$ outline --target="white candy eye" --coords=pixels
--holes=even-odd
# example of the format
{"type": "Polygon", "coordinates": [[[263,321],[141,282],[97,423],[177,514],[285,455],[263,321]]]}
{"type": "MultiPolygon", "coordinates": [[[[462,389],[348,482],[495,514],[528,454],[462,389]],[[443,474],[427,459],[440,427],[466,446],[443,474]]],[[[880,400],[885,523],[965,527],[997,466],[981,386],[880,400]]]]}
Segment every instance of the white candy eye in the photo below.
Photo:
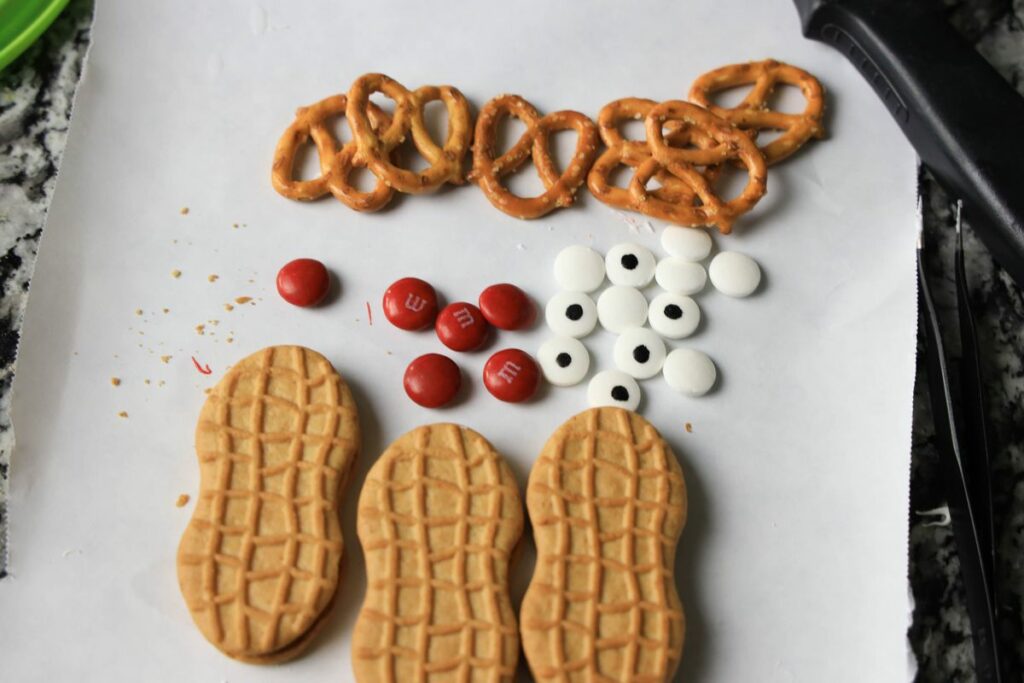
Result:
{"type": "Polygon", "coordinates": [[[655,277],[659,286],[667,291],[688,295],[694,294],[704,289],[708,276],[703,266],[697,263],[690,262],[678,257],[670,257],[660,261],[657,265],[655,277]]]}
{"type": "Polygon", "coordinates": [[[591,407],[601,407],[612,406],[634,411],[638,408],[641,395],[639,386],[635,380],[624,372],[613,370],[606,370],[595,375],[591,380],[588,386],[587,393],[588,402],[591,407]]]}
{"type": "Polygon", "coordinates": [[[686,228],[671,226],[664,228],[661,237],[661,244],[664,250],[673,257],[678,257],[691,262],[701,261],[709,255],[712,247],[712,240],[708,232],[702,229],[686,228]]]}
{"type": "Polygon", "coordinates": [[[548,326],[557,336],[582,337],[593,331],[598,319],[597,309],[593,300],[586,294],[579,292],[559,292],[549,300],[545,310],[545,316],[548,326]]]}
{"type": "Polygon", "coordinates": [[[644,328],[632,328],[624,332],[615,342],[613,354],[615,364],[618,369],[637,379],[645,379],[653,376],[660,372],[665,361],[666,351],[664,343],[659,335],[654,331],[644,328]]]}
{"type": "Polygon", "coordinates": [[[711,262],[709,269],[710,278],[715,288],[722,293],[732,297],[742,298],[750,295],[758,288],[761,278],[761,272],[757,263],[750,257],[740,253],[727,251],[718,253],[711,262]]]}
{"type": "Polygon", "coordinates": [[[663,369],[665,380],[671,388],[681,393],[695,397],[704,395],[714,386],[717,376],[717,370],[712,360],[702,352],[691,349],[680,348],[672,351],[666,358],[663,369]]]}
{"type": "Polygon", "coordinates": [[[571,386],[580,383],[589,371],[590,361],[589,353],[584,345],[576,339],[569,337],[555,337],[542,344],[537,353],[537,358],[545,378],[551,384],[557,386],[571,386]]]}
{"type": "Polygon", "coordinates": [[[655,264],[655,258],[649,250],[639,245],[626,243],[613,246],[608,252],[605,259],[605,264],[608,278],[613,284],[634,287],[643,287],[649,284],[654,276],[655,264]]]}
{"type": "Polygon", "coordinates": [[[681,294],[670,292],[664,292],[656,297],[650,304],[649,317],[650,324],[654,331],[666,338],[673,339],[680,339],[691,335],[699,325],[701,317],[700,308],[694,300],[681,294]]]}
{"type": "Polygon", "coordinates": [[[604,261],[599,253],[587,247],[579,245],[572,245],[563,249],[556,257],[554,264],[555,278],[562,290],[580,292],[590,292],[596,290],[603,283],[605,276],[604,261]]]}
{"type": "Polygon", "coordinates": [[[597,304],[597,314],[601,324],[605,329],[615,333],[620,333],[629,328],[643,326],[647,318],[648,302],[644,296],[639,290],[630,287],[614,285],[606,289],[600,294],[597,304]]]}

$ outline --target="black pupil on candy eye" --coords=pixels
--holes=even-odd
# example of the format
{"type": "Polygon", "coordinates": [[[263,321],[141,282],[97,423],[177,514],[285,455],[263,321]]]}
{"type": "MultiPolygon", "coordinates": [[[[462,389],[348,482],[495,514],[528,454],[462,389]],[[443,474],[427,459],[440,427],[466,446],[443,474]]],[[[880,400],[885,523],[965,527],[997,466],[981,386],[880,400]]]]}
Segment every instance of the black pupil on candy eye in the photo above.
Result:
{"type": "Polygon", "coordinates": [[[562,352],[557,355],[555,359],[558,366],[562,368],[568,367],[571,364],[572,360],[570,353],[562,352]]]}
{"type": "Polygon", "coordinates": [[[644,345],[639,345],[633,349],[633,356],[637,363],[646,363],[650,358],[650,352],[648,348],[644,345]]]}
{"type": "Polygon", "coordinates": [[[624,387],[620,385],[617,385],[612,388],[611,392],[611,396],[614,400],[619,401],[625,401],[629,399],[629,394],[628,390],[624,387]]]}
{"type": "Polygon", "coordinates": [[[664,313],[667,318],[674,320],[676,320],[682,317],[683,313],[681,309],[678,305],[674,304],[668,304],[664,309],[664,313]]]}
{"type": "Polygon", "coordinates": [[[582,318],[583,314],[583,309],[581,305],[577,304],[572,304],[566,308],[565,315],[569,320],[576,321],[582,318]]]}
{"type": "Polygon", "coordinates": [[[626,254],[621,257],[620,261],[622,266],[628,270],[634,270],[638,265],[638,259],[636,255],[632,254],[626,254]]]}

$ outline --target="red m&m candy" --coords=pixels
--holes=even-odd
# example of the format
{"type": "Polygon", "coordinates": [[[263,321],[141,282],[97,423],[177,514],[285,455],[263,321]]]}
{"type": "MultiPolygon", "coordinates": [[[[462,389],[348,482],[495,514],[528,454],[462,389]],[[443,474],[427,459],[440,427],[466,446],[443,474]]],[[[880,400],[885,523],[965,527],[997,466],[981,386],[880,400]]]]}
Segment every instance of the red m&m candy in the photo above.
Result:
{"type": "Polygon", "coordinates": [[[430,353],[419,357],[413,360],[406,369],[403,382],[406,393],[415,403],[428,408],[440,407],[450,402],[457,394],[461,385],[461,372],[455,362],[443,355],[430,353]]]}
{"type": "Polygon", "coordinates": [[[330,282],[329,274],[324,264],[317,260],[308,258],[301,258],[289,262],[282,267],[277,274],[276,283],[277,289],[281,297],[289,303],[302,307],[309,307],[314,306],[324,299],[328,291],[330,282]]]}
{"type": "Polygon", "coordinates": [[[491,394],[502,401],[516,403],[528,400],[535,394],[539,386],[540,370],[532,357],[520,349],[506,349],[497,352],[489,358],[484,367],[483,380],[486,387],[491,394]]]}
{"type": "Polygon", "coordinates": [[[507,330],[517,330],[528,326],[533,322],[535,315],[535,308],[527,295],[515,285],[505,283],[488,286],[481,294],[478,301],[480,310],[487,321],[496,328],[507,330]]]}
{"type": "Polygon", "coordinates": [[[434,288],[428,283],[417,278],[407,277],[394,282],[384,293],[382,305],[385,316],[392,324],[401,329],[412,331],[424,329],[434,323],[438,307],[437,297],[434,288]]]}
{"type": "Polygon", "coordinates": [[[437,317],[435,328],[437,335],[443,344],[454,351],[471,351],[480,347],[486,339],[489,328],[488,324],[481,312],[476,306],[466,302],[456,302],[445,307],[437,317]]]}

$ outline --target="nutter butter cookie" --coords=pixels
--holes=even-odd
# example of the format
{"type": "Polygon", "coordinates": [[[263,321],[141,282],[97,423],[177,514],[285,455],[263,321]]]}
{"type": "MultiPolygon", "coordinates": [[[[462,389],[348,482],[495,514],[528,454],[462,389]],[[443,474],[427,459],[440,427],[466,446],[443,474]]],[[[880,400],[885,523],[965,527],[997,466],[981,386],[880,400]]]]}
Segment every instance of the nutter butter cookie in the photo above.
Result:
{"type": "Polygon", "coordinates": [[[483,437],[472,430],[452,424],[435,424],[414,429],[391,444],[370,470],[359,498],[357,530],[367,563],[367,593],[353,633],[352,655],[355,678],[361,683],[473,681],[512,681],[518,659],[519,641],[515,616],[508,593],[509,556],[521,536],[523,524],[522,502],[513,477],[503,459],[483,437]]]}
{"type": "Polygon", "coordinates": [[[670,681],[680,661],[685,629],[684,612],[675,588],[674,567],[676,545],[686,519],[686,491],[681,468],[671,450],[653,426],[637,414],[618,408],[595,408],[572,417],[551,436],[533,467],[527,487],[527,505],[538,552],[533,578],[522,603],[520,619],[524,653],[536,681],[670,681]]]}
{"type": "Polygon", "coordinates": [[[206,638],[228,656],[253,663],[275,663],[291,659],[305,648],[332,602],[338,581],[342,539],[338,516],[339,498],[360,442],[356,405],[346,384],[327,359],[315,351],[297,346],[276,346],[263,349],[239,361],[213,388],[200,412],[195,440],[200,467],[200,488],[194,514],[180,542],[177,559],[179,584],[195,623],[206,638]]]}

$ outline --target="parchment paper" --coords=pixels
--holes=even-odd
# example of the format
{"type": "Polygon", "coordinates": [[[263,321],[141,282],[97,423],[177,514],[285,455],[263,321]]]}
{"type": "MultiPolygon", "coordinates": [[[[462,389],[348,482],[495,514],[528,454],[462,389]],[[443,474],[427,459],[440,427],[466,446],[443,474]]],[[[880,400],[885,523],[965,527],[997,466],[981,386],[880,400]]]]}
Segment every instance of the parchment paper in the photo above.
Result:
{"type": "MultiPolygon", "coordinates": [[[[275,195],[268,180],[272,149],[297,106],[346,89],[364,71],[384,71],[411,87],[429,83],[455,83],[477,107],[499,92],[520,92],[544,112],[573,107],[594,116],[604,103],[622,96],[681,97],[695,76],[717,65],[772,56],[816,72],[829,90],[828,138],[771,171],[769,196],[717,248],[742,250],[762,263],[766,281],[756,297],[734,301],[709,290],[699,296],[706,322],[686,345],[707,351],[720,365],[719,388],[701,400],[678,397],[658,378],[643,383],[643,412],[671,441],[687,474],[691,507],[677,568],[689,628],[680,680],[703,683],[786,682],[874,683],[906,680],[906,542],[915,320],[913,154],[873,93],[838,54],[801,38],[794,8],[785,0],[561,3],[389,2],[100,2],[91,52],[33,284],[14,393],[17,444],[11,487],[11,577],[0,583],[0,637],[3,680],[349,681],[349,638],[366,582],[354,529],[355,499],[366,470],[386,444],[416,424],[455,420],[480,430],[507,456],[521,484],[549,433],[585,405],[585,386],[547,391],[529,405],[503,405],[486,394],[478,378],[488,353],[457,356],[473,386],[459,407],[440,412],[418,408],[402,394],[401,375],[409,359],[442,348],[433,335],[403,333],[385,323],[378,304],[388,282],[410,274],[430,279],[448,300],[475,299],[482,287],[497,281],[517,282],[542,304],[556,289],[550,265],[560,247],[581,242],[603,250],[626,239],[656,247],[660,222],[635,228],[584,193],[578,206],[529,223],[499,214],[473,186],[401,200],[380,215],[358,215],[332,200],[300,205],[275,195]],[[230,661],[205,642],[192,623],[175,581],[175,549],[194,504],[198,474],[191,440],[203,390],[244,354],[275,343],[304,343],[326,354],[352,383],[361,406],[366,443],[343,509],[346,556],[344,581],[329,623],[308,654],[283,668],[258,668],[230,661]],[[311,312],[287,306],[274,293],[274,274],[286,259],[318,256],[340,277],[335,302],[311,312]],[[197,373],[190,356],[213,369],[210,378],[197,373]],[[176,509],[178,493],[190,493],[193,503],[176,509]]],[[[542,325],[527,333],[502,333],[490,350],[514,345],[534,352],[547,335],[542,325]]],[[[613,336],[601,331],[586,340],[597,369],[610,368],[613,336]]],[[[534,559],[528,543],[515,590],[524,590],[534,559]]]]}

